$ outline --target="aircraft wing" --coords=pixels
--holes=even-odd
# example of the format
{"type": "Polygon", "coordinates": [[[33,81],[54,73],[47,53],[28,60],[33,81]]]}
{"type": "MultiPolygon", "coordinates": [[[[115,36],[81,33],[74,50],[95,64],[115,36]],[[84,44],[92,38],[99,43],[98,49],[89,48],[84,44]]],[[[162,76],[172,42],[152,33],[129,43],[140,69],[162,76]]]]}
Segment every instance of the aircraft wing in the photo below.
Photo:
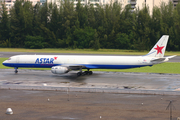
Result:
{"type": "Polygon", "coordinates": [[[66,67],[72,70],[78,70],[82,68],[86,68],[86,66],[78,64],[64,64],[60,66],[65,67],[66,67]]]}
{"type": "Polygon", "coordinates": [[[75,64],[64,64],[60,66],[65,67],[66,67],[72,70],[80,70],[81,68],[84,69],[96,69],[97,67],[97,66],[86,64],[87,65],[75,64]]]}

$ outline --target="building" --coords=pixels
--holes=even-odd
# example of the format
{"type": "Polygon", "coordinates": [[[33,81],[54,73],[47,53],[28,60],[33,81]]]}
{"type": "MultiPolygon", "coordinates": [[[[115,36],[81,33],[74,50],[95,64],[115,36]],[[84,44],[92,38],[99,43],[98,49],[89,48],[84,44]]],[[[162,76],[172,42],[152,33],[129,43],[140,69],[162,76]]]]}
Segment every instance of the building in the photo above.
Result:
{"type": "MultiPolygon", "coordinates": [[[[112,2],[117,2],[122,4],[122,8],[125,8],[126,5],[131,4],[131,6],[132,10],[137,9],[137,8],[142,9],[145,5],[149,7],[150,14],[152,14],[153,8],[153,7],[158,6],[156,7],[160,7],[161,3],[164,2],[166,4],[168,4],[169,1],[172,1],[174,5],[174,7],[177,5],[179,0],[81,0],[81,4],[84,5],[88,4],[89,3],[94,5],[95,8],[97,4],[105,6],[106,4],[110,4],[111,2],[114,3],[112,2]]],[[[5,0],[5,4],[7,8],[8,13],[9,15],[10,8],[15,5],[14,4],[16,0],[5,0]]],[[[32,5],[36,5],[37,2],[41,2],[39,3],[42,5],[47,1],[45,0],[28,0],[32,2],[32,5]]],[[[56,3],[58,7],[59,5],[60,7],[60,1],[62,0],[47,0],[48,3],[53,2],[51,3],[56,3]]],[[[75,7],[78,2],[78,0],[74,0],[74,5],[75,7]]],[[[4,2],[4,0],[0,0],[0,2],[4,2]]],[[[0,8],[1,9],[2,9],[1,5],[0,8]]]]}
{"type": "MultiPolygon", "coordinates": [[[[98,4],[101,5],[110,4],[110,1],[108,0],[81,0],[81,4],[84,5],[88,4],[89,3],[94,5],[95,8],[97,3],[98,4]]],[[[56,3],[58,6],[61,0],[47,0],[47,3],[52,3],[50,2],[55,3],[56,3]]],[[[78,2],[78,0],[74,0],[74,1],[74,5],[75,7],[78,2]]],[[[69,0],[72,1],[73,1],[73,0],[69,0]]]]}
{"type": "Polygon", "coordinates": [[[180,3],[180,0],[172,0],[174,6],[175,8],[178,3],[179,1],[180,3]]]}
{"type": "Polygon", "coordinates": [[[150,15],[151,15],[153,11],[153,7],[158,6],[156,7],[160,7],[162,2],[165,2],[163,3],[167,4],[172,1],[173,5],[176,6],[177,5],[179,0],[131,0],[131,2],[130,2],[133,10],[134,9],[138,9],[136,8],[142,9],[145,5],[149,7],[149,9],[150,15]]]}
{"type": "Polygon", "coordinates": [[[43,5],[45,5],[43,4],[47,1],[45,0],[40,0],[40,4],[43,5]]]}
{"type": "MultiPolygon", "coordinates": [[[[5,5],[7,9],[9,15],[11,7],[15,5],[14,4],[16,0],[1,0],[0,2],[2,2],[2,5],[5,1],[5,5]]],[[[28,0],[33,3],[32,4],[33,6],[37,4],[37,2],[40,2],[40,0],[28,0]]],[[[2,6],[0,4],[0,9],[2,9],[2,6]]]]}
{"type": "Polygon", "coordinates": [[[119,0],[116,2],[121,3],[123,9],[124,8],[125,8],[126,5],[130,4],[130,1],[132,0],[119,0]]]}
{"type": "MultiPolygon", "coordinates": [[[[117,2],[122,4],[122,8],[123,8],[127,5],[130,4],[130,0],[81,0],[81,4],[84,5],[89,4],[89,3],[94,5],[95,8],[97,4],[104,6],[107,4],[111,4],[112,3],[117,2]]],[[[55,3],[59,6],[60,4],[59,5],[60,1],[61,0],[47,0],[47,3],[52,3],[50,2],[55,3]]],[[[75,7],[78,2],[78,0],[74,0],[74,5],[75,7]]],[[[73,0],[69,0],[71,1],[73,0]]]]}
{"type": "Polygon", "coordinates": [[[134,9],[136,8],[136,0],[130,0],[131,8],[134,9]]]}
{"type": "MultiPolygon", "coordinates": [[[[1,1],[2,5],[5,1],[5,5],[7,9],[9,15],[10,8],[14,5],[15,1],[16,0],[4,0],[6,1],[2,0],[1,1]]],[[[2,6],[0,6],[0,7],[2,10],[2,6]]]]}

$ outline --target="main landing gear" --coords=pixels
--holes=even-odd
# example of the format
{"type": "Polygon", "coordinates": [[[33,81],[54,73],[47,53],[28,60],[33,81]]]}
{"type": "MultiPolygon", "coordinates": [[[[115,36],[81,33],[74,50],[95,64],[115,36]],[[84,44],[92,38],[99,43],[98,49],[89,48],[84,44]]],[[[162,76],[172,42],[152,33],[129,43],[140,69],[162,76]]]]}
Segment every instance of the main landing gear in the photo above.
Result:
{"type": "Polygon", "coordinates": [[[91,70],[90,72],[88,68],[88,71],[86,71],[82,72],[82,68],[81,67],[80,72],[77,73],[77,76],[88,75],[92,75],[93,73],[91,70]]]}
{"type": "Polygon", "coordinates": [[[18,69],[17,71],[18,67],[14,67],[15,71],[15,73],[18,73],[18,69]]]}

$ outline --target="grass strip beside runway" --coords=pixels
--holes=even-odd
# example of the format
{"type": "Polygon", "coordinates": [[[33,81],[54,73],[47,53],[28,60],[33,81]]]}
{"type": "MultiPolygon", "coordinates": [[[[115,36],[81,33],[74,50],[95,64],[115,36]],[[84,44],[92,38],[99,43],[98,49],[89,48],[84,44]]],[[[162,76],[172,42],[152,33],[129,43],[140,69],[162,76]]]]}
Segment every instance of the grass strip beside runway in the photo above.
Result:
{"type": "Polygon", "coordinates": [[[176,74],[180,74],[180,63],[177,63],[168,62],[164,63],[151,66],[153,67],[148,66],[139,68],[126,69],[114,70],[103,70],[99,69],[98,71],[104,71],[119,72],[135,72],[150,73],[165,73],[176,74]]]}
{"type": "MultiPolygon", "coordinates": [[[[168,62],[166,63],[158,64],[151,67],[147,66],[147,67],[136,68],[130,69],[94,69],[91,71],[100,71],[115,72],[136,72],[151,73],[167,73],[176,74],[180,74],[180,63],[174,63],[168,62]]],[[[7,58],[0,58],[0,69],[14,69],[10,67],[6,67],[2,65],[2,63],[3,61],[9,59],[7,58]]],[[[41,70],[50,70],[50,68],[19,68],[22,69],[26,69],[41,70]]]]}
{"type": "MultiPolygon", "coordinates": [[[[69,54],[67,53],[74,54],[110,54],[114,55],[112,54],[123,55],[145,55],[150,51],[141,51],[141,52],[134,50],[129,50],[113,49],[101,49],[97,50],[89,49],[49,49],[51,48],[43,49],[32,49],[16,48],[0,48],[0,51],[3,52],[25,52],[42,53],[65,53],[69,54]]],[[[175,52],[174,51],[172,52],[173,51],[170,52],[166,51],[165,56],[178,55],[180,56],[180,52],[179,51],[175,52]]]]}

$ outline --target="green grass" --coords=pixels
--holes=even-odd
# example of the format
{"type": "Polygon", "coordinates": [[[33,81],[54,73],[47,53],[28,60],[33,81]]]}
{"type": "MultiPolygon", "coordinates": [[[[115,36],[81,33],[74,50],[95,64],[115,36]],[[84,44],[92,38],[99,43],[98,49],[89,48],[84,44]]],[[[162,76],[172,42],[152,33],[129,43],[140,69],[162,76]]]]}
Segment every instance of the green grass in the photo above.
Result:
{"type": "MultiPolygon", "coordinates": [[[[145,51],[141,52],[134,50],[127,50],[111,49],[101,49],[97,50],[89,49],[32,49],[16,48],[0,48],[0,52],[31,52],[38,53],[36,52],[41,53],[72,53],[87,54],[114,54],[129,55],[144,55],[148,53],[150,51],[145,51]]],[[[179,51],[175,52],[168,52],[166,51],[165,55],[169,55],[167,56],[174,55],[179,55],[180,57],[180,53],[179,51]]]]}
{"type": "Polygon", "coordinates": [[[9,58],[0,58],[0,69],[6,69],[10,68],[3,65],[2,66],[2,62],[8,59],[9,58]]]}
{"type": "MultiPolygon", "coordinates": [[[[180,74],[180,63],[172,63],[168,62],[166,63],[158,64],[151,67],[147,66],[147,67],[136,68],[130,69],[93,69],[93,71],[101,71],[116,72],[137,72],[152,73],[167,73],[176,74],[180,74]]],[[[14,69],[10,67],[6,67],[2,65],[2,62],[8,58],[0,58],[0,69],[14,69]]],[[[50,70],[50,68],[22,68],[25,69],[41,70],[50,70]]],[[[21,67],[20,69],[22,69],[21,67]]]]}
{"type": "Polygon", "coordinates": [[[147,66],[148,67],[135,68],[131,69],[127,69],[111,70],[103,70],[99,69],[98,71],[102,71],[117,72],[136,72],[151,73],[167,73],[176,74],[180,74],[180,63],[174,63],[168,62],[166,63],[158,64],[151,67],[147,66]]]}

